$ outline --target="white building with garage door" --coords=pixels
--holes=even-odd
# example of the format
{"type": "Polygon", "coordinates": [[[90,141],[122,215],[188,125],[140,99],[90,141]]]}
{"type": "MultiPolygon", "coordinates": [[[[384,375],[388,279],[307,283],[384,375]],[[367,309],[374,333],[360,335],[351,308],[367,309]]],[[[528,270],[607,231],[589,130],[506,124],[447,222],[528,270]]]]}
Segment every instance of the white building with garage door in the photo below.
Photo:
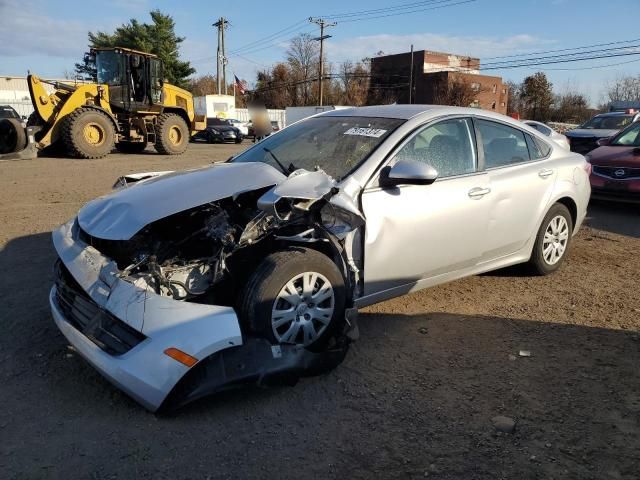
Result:
{"type": "MultiPolygon", "coordinates": [[[[27,77],[13,76],[4,76],[0,75],[0,105],[8,105],[12,107],[17,111],[19,115],[27,117],[34,111],[30,97],[27,80],[27,77]]],[[[72,84],[83,83],[82,81],[77,81],[65,79],[47,79],[48,81],[72,84]]],[[[44,84],[45,89],[51,94],[54,90],[53,85],[44,84]]]]}

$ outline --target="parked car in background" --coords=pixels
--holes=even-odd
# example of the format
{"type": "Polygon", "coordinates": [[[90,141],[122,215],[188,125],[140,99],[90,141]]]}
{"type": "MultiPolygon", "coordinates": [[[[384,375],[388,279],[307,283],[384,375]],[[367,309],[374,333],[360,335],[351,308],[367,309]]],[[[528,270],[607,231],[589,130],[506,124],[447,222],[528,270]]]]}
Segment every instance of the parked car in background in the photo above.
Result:
{"type": "Polygon", "coordinates": [[[640,113],[634,110],[628,110],[624,112],[612,112],[600,114],[595,116],[577,128],[564,133],[570,142],[571,150],[584,155],[598,147],[597,141],[603,138],[607,138],[612,136],[622,129],[640,119],[640,113]]]}
{"type": "Polygon", "coordinates": [[[232,125],[228,120],[215,118],[207,118],[207,126],[205,130],[197,132],[196,134],[191,137],[192,141],[206,141],[209,143],[219,143],[230,142],[241,143],[245,137],[238,128],[232,125]]]}
{"type": "Polygon", "coordinates": [[[276,132],[280,130],[280,126],[278,122],[276,121],[271,121],[271,124],[273,132],[276,132]]]}
{"type": "Polygon", "coordinates": [[[640,202],[640,121],[637,121],[612,138],[599,140],[599,147],[588,153],[586,157],[592,167],[590,178],[592,190],[592,197],[612,200],[640,202]]]}
{"type": "Polygon", "coordinates": [[[541,122],[530,120],[521,120],[526,124],[535,129],[552,140],[558,144],[563,148],[570,149],[570,142],[566,136],[556,131],[547,125],[541,122]]]}
{"type": "Polygon", "coordinates": [[[243,136],[243,137],[247,137],[249,132],[248,131],[248,123],[250,122],[244,122],[237,119],[227,119],[227,120],[230,124],[238,129],[243,136]]]}
{"type": "Polygon", "coordinates": [[[0,105],[0,119],[14,119],[20,122],[23,127],[26,128],[26,117],[20,116],[14,108],[8,105],[0,105]]]}
{"type": "Polygon", "coordinates": [[[87,203],[73,219],[52,233],[58,257],[56,281],[49,295],[54,320],[75,350],[111,381],[153,411],[165,405],[178,405],[237,384],[316,373],[345,359],[348,334],[354,327],[356,309],[449,281],[525,262],[535,275],[551,274],[563,264],[573,237],[585,218],[590,190],[585,158],[562,148],[543,135],[506,116],[471,108],[415,105],[388,105],[334,110],[293,124],[225,162],[190,171],[141,174],[110,194],[87,203]]]}

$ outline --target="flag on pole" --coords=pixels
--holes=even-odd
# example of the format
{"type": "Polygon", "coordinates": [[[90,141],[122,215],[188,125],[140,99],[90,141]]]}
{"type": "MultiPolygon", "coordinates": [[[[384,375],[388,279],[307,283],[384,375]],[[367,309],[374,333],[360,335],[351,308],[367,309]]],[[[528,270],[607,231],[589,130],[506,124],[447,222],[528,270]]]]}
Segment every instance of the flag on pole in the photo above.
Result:
{"type": "Polygon", "coordinates": [[[234,75],[235,83],[235,85],[238,91],[241,95],[244,95],[246,91],[244,85],[236,75],[234,75]]]}

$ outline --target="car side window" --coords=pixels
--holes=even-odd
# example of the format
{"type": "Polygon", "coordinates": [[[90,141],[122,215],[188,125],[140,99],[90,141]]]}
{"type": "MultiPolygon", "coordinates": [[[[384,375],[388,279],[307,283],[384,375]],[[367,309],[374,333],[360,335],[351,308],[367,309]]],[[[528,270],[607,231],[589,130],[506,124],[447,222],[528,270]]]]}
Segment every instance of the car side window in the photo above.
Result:
{"type": "Polygon", "coordinates": [[[531,159],[524,132],[500,123],[477,119],[476,125],[481,135],[486,168],[494,168],[506,166],[529,161],[531,159]]]}
{"type": "Polygon", "coordinates": [[[532,160],[536,160],[541,159],[547,156],[550,152],[551,148],[547,144],[540,140],[528,134],[525,134],[527,144],[529,151],[530,156],[532,160]]]}
{"type": "Polygon", "coordinates": [[[475,172],[476,168],[476,162],[473,129],[469,119],[450,119],[428,126],[419,131],[406,143],[396,155],[394,160],[409,160],[427,163],[437,170],[439,178],[455,176],[475,172]]]}

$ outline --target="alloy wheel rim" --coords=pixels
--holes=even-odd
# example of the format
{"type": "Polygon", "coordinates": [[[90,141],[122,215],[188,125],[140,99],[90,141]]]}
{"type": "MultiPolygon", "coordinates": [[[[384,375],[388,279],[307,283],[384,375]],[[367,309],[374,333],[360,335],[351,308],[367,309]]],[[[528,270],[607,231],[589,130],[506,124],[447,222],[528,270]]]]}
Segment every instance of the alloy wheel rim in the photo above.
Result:
{"type": "Polygon", "coordinates": [[[94,146],[98,146],[105,142],[105,132],[103,127],[96,123],[92,122],[85,125],[83,129],[83,135],[86,141],[90,144],[94,146]]]}
{"type": "Polygon", "coordinates": [[[558,263],[565,253],[569,237],[569,228],[568,223],[565,217],[561,215],[557,215],[551,219],[544,233],[543,245],[543,260],[549,265],[554,265],[558,263]]]}
{"type": "Polygon", "coordinates": [[[335,307],[335,294],[332,285],[324,275],[316,272],[304,272],[290,279],[282,288],[276,297],[272,307],[271,324],[275,338],[282,343],[310,345],[327,329],[333,315],[335,307]]]}

